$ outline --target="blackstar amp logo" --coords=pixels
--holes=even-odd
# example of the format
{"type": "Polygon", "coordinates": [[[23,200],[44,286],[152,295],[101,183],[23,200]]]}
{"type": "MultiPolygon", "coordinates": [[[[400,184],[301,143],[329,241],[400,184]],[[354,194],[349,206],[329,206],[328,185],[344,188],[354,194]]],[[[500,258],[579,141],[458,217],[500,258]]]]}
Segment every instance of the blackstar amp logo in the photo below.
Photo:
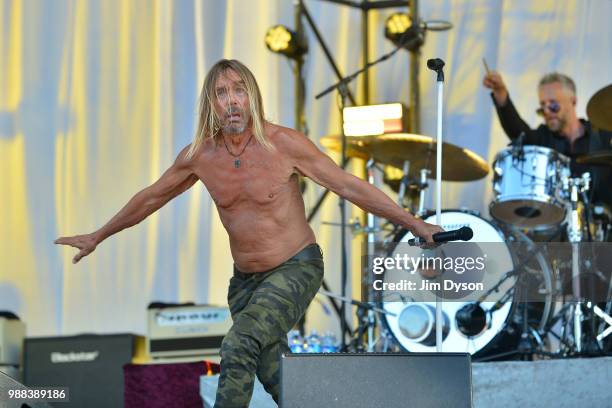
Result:
{"type": "Polygon", "coordinates": [[[87,362],[91,362],[95,361],[98,357],[100,353],[99,351],[85,352],[75,352],[71,351],[66,353],[56,352],[52,352],[50,355],[50,359],[52,363],[64,363],[87,362]]]}

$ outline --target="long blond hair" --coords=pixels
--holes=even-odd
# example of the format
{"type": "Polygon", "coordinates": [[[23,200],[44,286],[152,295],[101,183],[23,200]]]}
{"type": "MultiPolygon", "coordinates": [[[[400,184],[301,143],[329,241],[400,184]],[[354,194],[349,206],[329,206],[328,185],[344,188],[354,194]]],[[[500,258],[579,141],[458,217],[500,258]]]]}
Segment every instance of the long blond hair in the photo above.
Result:
{"type": "Polygon", "coordinates": [[[215,85],[219,76],[226,71],[230,69],[236,73],[240,78],[244,82],[249,101],[250,116],[252,121],[252,129],[256,140],[267,149],[272,150],[272,146],[265,136],[264,131],[265,118],[261,93],[255,78],[251,71],[242,63],[237,60],[222,59],[213,66],[205,77],[201,92],[199,103],[199,121],[197,130],[190,148],[187,153],[186,158],[189,159],[203,142],[207,138],[214,138],[219,137],[222,122],[215,110],[214,106],[215,90],[215,85]]]}

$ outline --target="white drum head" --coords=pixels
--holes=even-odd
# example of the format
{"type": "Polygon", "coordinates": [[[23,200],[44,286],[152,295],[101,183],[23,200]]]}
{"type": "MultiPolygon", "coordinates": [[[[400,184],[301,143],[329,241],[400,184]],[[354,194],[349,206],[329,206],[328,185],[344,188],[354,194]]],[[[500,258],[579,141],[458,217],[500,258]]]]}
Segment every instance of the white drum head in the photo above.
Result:
{"type": "MultiPolygon", "coordinates": [[[[436,352],[435,342],[430,341],[435,338],[435,324],[429,311],[435,308],[435,302],[419,300],[418,293],[411,299],[383,300],[382,307],[386,310],[395,314],[395,316],[386,315],[385,319],[388,327],[396,339],[405,350],[412,352],[436,352]]],[[[441,225],[445,230],[452,230],[467,226],[473,230],[475,236],[469,241],[486,253],[486,243],[498,243],[495,256],[485,259],[486,274],[491,274],[491,279],[484,275],[485,288],[490,288],[498,281],[500,276],[514,268],[514,262],[504,236],[495,226],[478,216],[463,211],[444,211],[441,215],[442,220],[441,225]]],[[[466,301],[456,300],[443,302],[442,307],[445,329],[445,336],[442,346],[444,352],[467,352],[475,354],[489,344],[504,327],[512,307],[512,301],[505,302],[500,309],[491,314],[487,326],[479,333],[470,337],[463,334],[459,329],[455,318],[458,311],[463,307],[474,303],[472,298],[466,301]]],[[[485,311],[490,309],[496,301],[515,285],[515,278],[510,278],[501,286],[499,291],[488,296],[481,306],[485,311]]],[[[385,271],[385,281],[392,281],[398,277],[393,275],[394,271],[385,271]]],[[[407,242],[413,235],[406,232],[399,242],[407,242]]],[[[435,223],[435,215],[424,219],[429,223],[435,223]]]]}

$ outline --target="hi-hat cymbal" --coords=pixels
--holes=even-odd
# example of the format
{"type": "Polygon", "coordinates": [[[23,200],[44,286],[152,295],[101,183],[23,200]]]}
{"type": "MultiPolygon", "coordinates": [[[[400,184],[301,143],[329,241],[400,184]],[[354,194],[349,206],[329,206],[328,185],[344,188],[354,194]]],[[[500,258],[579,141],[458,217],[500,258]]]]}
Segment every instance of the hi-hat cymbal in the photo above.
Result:
{"type": "MultiPolygon", "coordinates": [[[[409,160],[411,172],[426,169],[430,170],[430,178],[436,178],[436,141],[430,137],[412,134],[399,133],[373,136],[347,136],[347,156],[367,160],[372,158],[377,162],[396,167],[401,169],[405,160],[409,160]]],[[[480,179],[486,176],[490,169],[486,161],[473,152],[449,143],[443,143],[442,151],[443,161],[443,168],[442,179],[449,181],[471,181],[480,179]]],[[[339,152],[341,151],[341,137],[336,135],[321,137],[321,144],[327,148],[339,152]]]]}
{"type": "Polygon", "coordinates": [[[612,131],[612,85],[608,85],[595,93],[590,99],[587,105],[587,116],[594,126],[603,130],[612,131]]]}
{"type": "Polygon", "coordinates": [[[596,152],[579,156],[575,161],[580,164],[597,165],[603,165],[612,166],[612,151],[599,151],[601,152],[596,152]]]}

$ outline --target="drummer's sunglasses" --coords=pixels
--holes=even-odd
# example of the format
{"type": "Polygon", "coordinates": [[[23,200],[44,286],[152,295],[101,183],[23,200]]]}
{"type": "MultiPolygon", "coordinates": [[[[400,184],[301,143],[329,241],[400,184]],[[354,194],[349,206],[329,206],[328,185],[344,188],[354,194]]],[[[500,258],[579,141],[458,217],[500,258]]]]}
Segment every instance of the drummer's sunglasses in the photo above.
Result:
{"type": "Polygon", "coordinates": [[[544,114],[545,109],[552,113],[558,113],[560,110],[560,105],[557,101],[552,101],[552,102],[543,106],[542,106],[536,110],[536,113],[541,116],[545,115],[544,114]]]}

